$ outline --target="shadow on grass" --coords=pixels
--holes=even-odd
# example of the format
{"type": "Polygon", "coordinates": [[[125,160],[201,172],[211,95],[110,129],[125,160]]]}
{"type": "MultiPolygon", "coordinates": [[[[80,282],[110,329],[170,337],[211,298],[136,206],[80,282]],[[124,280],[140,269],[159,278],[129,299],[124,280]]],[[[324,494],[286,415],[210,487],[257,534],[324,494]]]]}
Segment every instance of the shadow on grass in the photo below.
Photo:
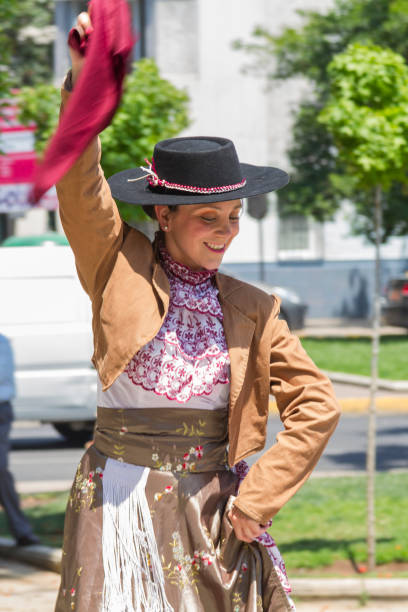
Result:
{"type": "MultiPolygon", "coordinates": [[[[312,538],[310,539],[302,539],[287,543],[280,543],[279,548],[284,558],[287,553],[300,553],[302,552],[317,553],[321,551],[328,551],[331,553],[344,553],[340,556],[349,560],[356,572],[358,572],[358,567],[354,552],[352,547],[356,545],[366,544],[366,538],[344,539],[337,539],[312,538]]],[[[390,543],[394,538],[376,538],[377,545],[383,543],[390,543]]]]}
{"type": "Polygon", "coordinates": [[[65,511],[38,517],[33,516],[29,516],[30,523],[33,527],[35,533],[41,538],[43,542],[56,547],[62,546],[65,514],[65,511]]]}

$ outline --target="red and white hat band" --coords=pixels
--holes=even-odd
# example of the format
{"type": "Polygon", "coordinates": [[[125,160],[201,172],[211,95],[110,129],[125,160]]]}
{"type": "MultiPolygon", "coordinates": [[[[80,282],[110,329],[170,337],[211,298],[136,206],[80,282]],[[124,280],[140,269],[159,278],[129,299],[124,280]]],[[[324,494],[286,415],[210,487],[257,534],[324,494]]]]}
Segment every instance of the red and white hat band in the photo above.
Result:
{"type": "Polygon", "coordinates": [[[128,182],[134,182],[146,178],[150,186],[155,187],[163,187],[169,189],[186,192],[207,194],[227,192],[242,188],[246,183],[246,179],[244,179],[238,183],[229,185],[206,187],[192,186],[169,182],[164,179],[160,179],[154,169],[154,159],[153,164],[146,159],[145,160],[149,167],[139,167],[146,173],[144,176],[134,179],[128,179],[128,182]]]}

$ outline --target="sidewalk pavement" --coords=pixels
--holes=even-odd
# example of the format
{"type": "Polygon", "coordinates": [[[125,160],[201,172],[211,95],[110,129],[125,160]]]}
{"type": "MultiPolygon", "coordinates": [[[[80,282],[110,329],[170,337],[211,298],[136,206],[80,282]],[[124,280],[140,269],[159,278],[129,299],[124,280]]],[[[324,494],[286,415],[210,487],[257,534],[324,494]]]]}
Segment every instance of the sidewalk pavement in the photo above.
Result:
{"type": "MultiPolygon", "coordinates": [[[[3,612],[53,612],[57,593],[59,586],[59,575],[54,572],[33,567],[14,560],[0,559],[0,607],[3,612]]],[[[362,609],[366,612],[407,612],[406,598],[380,599],[367,598],[366,595],[348,599],[343,598],[348,586],[344,585],[340,599],[322,593],[323,597],[311,600],[301,596],[301,587],[294,584],[297,612],[345,612],[362,609]],[[360,603],[367,601],[363,609],[360,603]]],[[[308,582],[307,579],[301,579],[308,582]]]]}
{"type": "MultiPolygon", "coordinates": [[[[323,318],[306,318],[304,328],[294,331],[300,337],[346,337],[350,338],[355,337],[372,337],[372,326],[370,321],[365,319],[323,318]]],[[[408,328],[395,326],[380,325],[380,336],[408,336],[408,328]]]]}
{"type": "Polygon", "coordinates": [[[60,578],[59,575],[53,572],[36,568],[16,561],[3,558],[0,558],[0,608],[2,612],[51,612],[54,608],[60,578]]]}
{"type": "MultiPolygon", "coordinates": [[[[360,414],[368,411],[368,398],[371,381],[370,377],[326,371],[333,384],[342,412],[360,414]]],[[[348,320],[339,318],[337,319],[306,319],[306,324],[304,328],[295,332],[300,338],[371,337],[372,329],[370,322],[366,320],[348,320]]],[[[376,405],[379,413],[408,413],[408,380],[394,381],[379,379],[376,405]]],[[[408,328],[384,325],[380,327],[380,336],[408,336],[408,328]]]]}
{"type": "Polygon", "coordinates": [[[300,601],[296,602],[296,608],[297,612],[346,612],[359,610],[361,612],[407,612],[407,605],[405,601],[401,602],[383,600],[369,601],[363,607],[359,600],[342,599],[340,600],[304,601],[300,601]]]}
{"type": "MultiPolygon", "coordinates": [[[[40,546],[34,546],[17,549],[11,540],[0,538],[0,609],[4,612],[46,612],[53,609],[59,582],[61,550],[40,546]]],[[[360,578],[293,578],[291,582],[298,612],[342,612],[361,609],[362,602],[367,602],[364,612],[406,612],[408,597],[408,579],[388,578],[360,578]]]]}
{"type": "MultiPolygon", "coordinates": [[[[324,371],[332,381],[342,412],[360,414],[368,411],[368,398],[371,381],[370,377],[334,372],[324,371]]],[[[295,332],[300,338],[324,338],[345,337],[349,338],[366,337],[372,337],[372,325],[366,320],[348,320],[339,318],[337,319],[306,319],[306,324],[304,328],[295,332]]],[[[396,413],[408,413],[408,380],[394,381],[379,379],[376,405],[379,413],[391,412],[396,413]]],[[[408,336],[408,328],[384,325],[380,327],[380,336],[408,336]]],[[[271,410],[275,409],[272,401],[271,410]]]]}
{"type": "MultiPolygon", "coordinates": [[[[330,379],[333,384],[335,394],[341,409],[342,413],[353,414],[363,414],[368,412],[369,403],[370,381],[369,377],[359,376],[327,371],[324,372],[330,379]]],[[[408,413],[408,381],[381,381],[380,379],[376,397],[376,406],[378,414],[391,413],[408,413]]],[[[275,400],[271,396],[270,405],[270,411],[274,414],[278,413],[275,400]]]]}

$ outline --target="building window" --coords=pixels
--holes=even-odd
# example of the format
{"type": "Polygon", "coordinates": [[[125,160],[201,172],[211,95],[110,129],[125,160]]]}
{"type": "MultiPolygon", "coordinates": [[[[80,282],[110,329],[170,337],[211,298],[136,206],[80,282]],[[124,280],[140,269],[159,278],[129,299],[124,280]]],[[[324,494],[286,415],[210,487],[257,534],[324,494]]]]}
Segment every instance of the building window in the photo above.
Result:
{"type": "Polygon", "coordinates": [[[288,251],[309,249],[310,240],[309,223],[309,219],[301,215],[289,215],[279,218],[279,223],[278,246],[279,251],[288,251]]]}
{"type": "Polygon", "coordinates": [[[296,214],[292,215],[278,215],[277,252],[277,257],[279,261],[298,260],[315,260],[323,258],[323,225],[312,220],[311,218],[296,214]]]}

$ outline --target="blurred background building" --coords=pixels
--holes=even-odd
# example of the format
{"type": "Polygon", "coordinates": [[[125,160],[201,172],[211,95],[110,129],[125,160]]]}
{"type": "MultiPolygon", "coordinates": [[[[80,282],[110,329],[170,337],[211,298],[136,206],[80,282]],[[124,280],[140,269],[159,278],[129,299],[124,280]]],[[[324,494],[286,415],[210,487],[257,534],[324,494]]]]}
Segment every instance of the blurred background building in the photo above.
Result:
{"type": "MultiPolygon", "coordinates": [[[[141,35],[134,49],[134,58],[151,57],[155,59],[163,77],[188,91],[191,101],[190,115],[193,120],[185,135],[220,135],[234,140],[241,161],[264,165],[275,165],[290,171],[285,151],[291,140],[291,113],[309,86],[300,77],[281,84],[243,73],[246,58],[244,54],[233,49],[233,41],[248,38],[256,25],[263,24],[273,33],[279,33],[284,26],[297,25],[300,19],[295,9],[314,9],[323,11],[333,4],[331,0],[221,0],[130,0],[134,29],[141,35]]],[[[309,317],[338,317],[363,318],[369,316],[372,290],[373,247],[362,238],[351,235],[348,209],[346,203],[333,222],[323,224],[302,216],[280,217],[272,194],[268,215],[260,222],[245,214],[242,221],[241,235],[231,247],[225,258],[225,267],[232,273],[251,280],[259,280],[259,222],[263,233],[264,280],[271,285],[283,285],[296,291],[308,305],[309,317]]],[[[55,0],[54,74],[56,83],[60,83],[69,65],[65,39],[78,13],[86,8],[86,2],[55,0]]],[[[408,237],[392,238],[382,249],[384,281],[408,268],[408,237]]],[[[47,210],[36,209],[14,218],[12,230],[17,235],[46,231],[48,222],[47,210]]],[[[58,220],[57,231],[62,231],[58,220]]]]}

